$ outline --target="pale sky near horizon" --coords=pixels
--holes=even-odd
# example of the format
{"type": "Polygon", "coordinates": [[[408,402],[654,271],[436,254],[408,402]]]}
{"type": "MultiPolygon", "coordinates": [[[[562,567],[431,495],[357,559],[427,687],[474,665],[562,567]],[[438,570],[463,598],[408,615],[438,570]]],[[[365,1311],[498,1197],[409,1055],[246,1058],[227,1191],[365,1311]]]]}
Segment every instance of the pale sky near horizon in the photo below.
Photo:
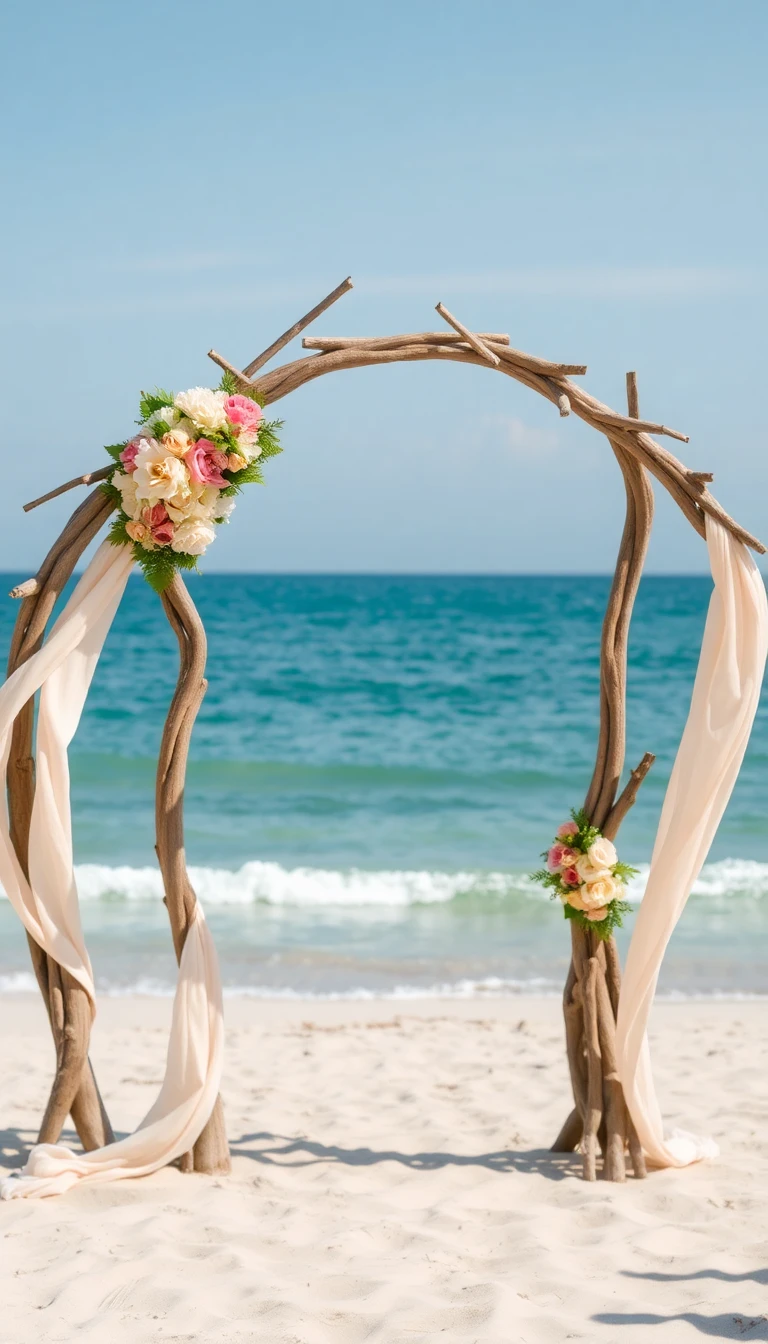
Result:
{"type": "MultiPolygon", "coordinates": [[[[3,213],[4,488],[0,497],[0,569],[33,572],[79,494],[23,516],[21,502],[105,460],[100,446],[131,433],[139,388],[158,384],[181,388],[217,378],[205,352],[213,345],[241,367],[349,273],[356,288],[312,328],[315,334],[375,334],[437,328],[439,299],[477,330],[503,330],[519,348],[589,366],[585,387],[623,410],[625,370],[637,369],[642,413],[691,434],[689,445],[669,444],[692,468],[715,471],[715,492],[729,512],[767,541],[768,432],[764,423],[767,10],[764,0],[549,3],[356,3],[269,5],[234,0],[223,10],[197,0],[137,0],[129,6],[44,1],[6,13],[3,68],[5,206],[3,213]]],[[[269,487],[249,489],[204,561],[204,569],[359,572],[597,572],[611,570],[624,517],[621,479],[605,440],[515,383],[490,371],[438,364],[354,371],[318,380],[280,404],[285,453],[269,465],[269,487]]],[[[649,571],[705,571],[705,546],[657,486],[658,511],[649,571]]]]}

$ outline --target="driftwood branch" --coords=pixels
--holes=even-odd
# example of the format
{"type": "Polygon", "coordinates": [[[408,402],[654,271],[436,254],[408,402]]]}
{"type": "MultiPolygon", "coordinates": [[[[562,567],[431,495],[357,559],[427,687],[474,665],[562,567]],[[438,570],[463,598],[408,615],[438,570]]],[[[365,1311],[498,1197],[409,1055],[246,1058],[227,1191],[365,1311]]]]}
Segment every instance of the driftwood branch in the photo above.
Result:
{"type": "Polygon", "coordinates": [[[220,367],[234,376],[241,386],[248,388],[253,388],[253,383],[243,372],[233,365],[216,351],[212,349],[208,351],[208,357],[220,367]]]}
{"type": "MultiPolygon", "coordinates": [[[[486,347],[500,359],[498,369],[557,405],[562,394],[568,397],[572,413],[609,437],[612,443],[632,456],[664,485],[698,533],[705,536],[705,514],[709,514],[743,543],[762,554],[766,551],[762,543],[730,517],[710,492],[688,478],[688,469],[650,434],[666,433],[685,442],[686,436],[663,425],[618,414],[569,379],[570,374],[584,374],[587,366],[552,363],[518,350],[488,341],[486,347]]],[[[487,359],[462,342],[432,344],[426,332],[409,344],[398,344],[396,338],[388,338],[385,348],[357,338],[353,343],[294,360],[269,372],[257,381],[266,403],[278,401],[315,378],[331,372],[388,363],[430,360],[448,360],[492,368],[487,359]]]]}
{"type": "MultiPolygon", "coordinates": [[[[88,1058],[92,1008],[84,989],[28,936],[32,963],[46,1007],[56,1050],[56,1065],[54,1079],[39,1134],[39,1142],[56,1142],[69,1113],[85,1149],[92,1150],[112,1141],[113,1135],[88,1058]]],[[[13,633],[8,662],[8,676],[40,648],[50,615],[80,556],[111,513],[113,507],[100,490],[94,490],[76,510],[45,559],[34,581],[34,591],[25,593],[13,633]]],[[[28,853],[30,825],[35,788],[33,747],[34,701],[29,700],[14,722],[6,777],[11,839],[23,873],[28,876],[28,853]]]]}
{"type": "Polygon", "coordinates": [[[640,786],[657,758],[651,753],[645,753],[638,766],[633,770],[625,787],[613,806],[603,826],[603,833],[610,839],[614,839],[624,818],[635,803],[640,786]]]}
{"type": "MultiPolygon", "coordinates": [[[[325,352],[341,349],[360,347],[368,349],[393,349],[404,346],[418,344],[460,344],[469,345],[459,332],[424,332],[372,338],[356,337],[305,337],[302,341],[302,348],[325,352]]],[[[510,339],[508,334],[492,333],[477,333],[477,337],[484,342],[492,342],[509,347],[510,339]]]]}
{"type": "Polygon", "coordinates": [[[467,328],[447,310],[443,304],[439,302],[436,306],[436,310],[445,320],[462,338],[478,354],[492,365],[498,367],[500,363],[499,356],[489,349],[480,338],[467,328]]]}
{"type": "Polygon", "coordinates": [[[313,321],[353,287],[351,277],[347,278],[309,312],[284,333],[264,351],[246,366],[244,372],[249,378],[298,335],[313,321]]]}
{"type": "Polygon", "coordinates": [[[107,479],[114,469],[114,463],[107,466],[74,478],[68,481],[34,500],[23,505],[23,510],[27,512],[60,495],[80,485],[87,485],[107,479]]]}
{"type": "MultiPolygon", "coordinates": [[[[159,752],[156,787],[156,850],[163,878],[165,896],[176,956],[179,961],[196,906],[197,899],[186,868],[183,812],[185,777],[191,734],[198,711],[206,690],[205,669],[207,645],[204,627],[179,572],[162,595],[162,605],[179,643],[180,665],[176,690],[167,717],[159,752]]],[[[182,1170],[211,1173],[228,1173],[230,1162],[222,1104],[219,1097],[211,1116],[190,1154],[181,1163],[182,1170]]]]}

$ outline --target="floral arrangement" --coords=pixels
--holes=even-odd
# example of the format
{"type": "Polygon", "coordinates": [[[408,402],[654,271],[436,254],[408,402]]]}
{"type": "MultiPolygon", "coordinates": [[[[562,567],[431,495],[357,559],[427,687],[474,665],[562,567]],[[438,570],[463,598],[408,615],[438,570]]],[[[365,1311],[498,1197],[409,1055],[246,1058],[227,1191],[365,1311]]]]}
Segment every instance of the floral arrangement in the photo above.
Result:
{"type": "Polygon", "coordinates": [[[553,845],[542,854],[547,866],[532,874],[532,879],[542,884],[561,900],[566,918],[572,919],[582,927],[594,930],[602,940],[609,938],[616,927],[621,926],[623,915],[632,909],[624,898],[627,880],[636,875],[637,870],[619,861],[615,846],[592,824],[584,810],[572,811],[572,819],[559,827],[553,845]]]}
{"type": "Polygon", "coordinates": [[[139,429],[128,441],[105,448],[117,465],[103,488],[119,511],[109,537],[115,545],[131,544],[137,561],[153,588],[161,593],[171,581],[176,570],[196,568],[198,559],[215,539],[215,527],[228,521],[235,506],[235,496],[244,484],[263,483],[261,463],[281,450],[276,434],[282,422],[266,422],[255,392],[240,393],[232,375],[225,374],[218,389],[196,387],[175,395],[159,389],[150,394],[141,393],[139,429]]]}

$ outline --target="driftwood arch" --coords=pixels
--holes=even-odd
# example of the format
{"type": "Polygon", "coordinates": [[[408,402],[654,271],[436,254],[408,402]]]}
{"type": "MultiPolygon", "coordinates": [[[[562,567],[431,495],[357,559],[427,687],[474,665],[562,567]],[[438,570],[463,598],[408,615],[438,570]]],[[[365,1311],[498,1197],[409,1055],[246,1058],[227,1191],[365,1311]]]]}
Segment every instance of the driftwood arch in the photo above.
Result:
{"type": "MultiPolygon", "coordinates": [[[[572,413],[606,436],[623,475],[626,494],[626,519],[602,631],[600,655],[600,723],[595,769],[584,803],[592,821],[613,840],[655,758],[647,753],[618,793],[624,765],[627,647],[630,619],[647,549],[654,510],[649,473],[662,483],[702,538],[708,513],[748,546],[763,554],[766,548],[728,515],[708,489],[711,473],[692,471],[652,437],[653,433],[686,442],[688,437],[661,424],[640,419],[635,373],[627,374],[628,414],[616,413],[572,381],[586,366],[548,361],[512,348],[506,334],[474,334],[438,303],[437,310],[452,330],[373,338],[304,338],[303,347],[315,352],[256,377],[262,367],[352,286],[348,279],[241,371],[213,350],[208,355],[246,387],[257,387],[269,405],[325,373],[373,365],[443,359],[497,370],[545,397],[564,417],[572,413]]],[[[572,957],[564,993],[565,1030],[574,1104],[552,1149],[567,1153],[582,1144],[584,1178],[595,1180],[599,1150],[606,1180],[625,1180],[627,1147],[637,1177],[646,1175],[644,1158],[628,1117],[615,1065],[615,1028],[621,980],[617,948],[571,922],[572,957]]],[[[156,845],[175,950],[179,959],[196,901],[185,863],[183,820],[184,781],[191,731],[205,691],[206,640],[203,625],[179,573],[160,600],[180,646],[179,676],[161,742],[156,785],[156,845]]],[[[48,1012],[56,1050],[56,1071],[39,1133],[40,1142],[56,1142],[69,1114],[86,1151],[102,1146],[114,1137],[89,1060],[90,1008],[84,989],[29,937],[32,962],[48,1012]]],[[[54,606],[83,551],[108,519],[113,507],[97,487],[75,511],[34,577],[13,590],[11,596],[22,599],[9,654],[9,675],[40,647],[54,606]]],[[[29,827],[34,794],[33,701],[28,702],[15,721],[7,777],[12,840],[24,872],[28,870],[29,827]]],[[[192,1151],[181,1160],[181,1169],[214,1173],[229,1170],[229,1154],[221,1100],[192,1151]]],[[[112,466],[78,477],[25,506],[27,511],[75,486],[93,484],[108,477],[112,466]]]]}

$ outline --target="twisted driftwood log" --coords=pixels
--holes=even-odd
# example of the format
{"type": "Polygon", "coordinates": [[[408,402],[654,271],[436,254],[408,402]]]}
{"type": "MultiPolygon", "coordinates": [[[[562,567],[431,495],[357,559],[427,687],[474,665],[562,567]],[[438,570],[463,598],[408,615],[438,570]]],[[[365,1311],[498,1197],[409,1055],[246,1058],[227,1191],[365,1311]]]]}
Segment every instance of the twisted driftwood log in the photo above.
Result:
{"type": "MultiPolygon", "coordinates": [[[[503,372],[553,402],[562,417],[573,413],[607,437],[625,479],[626,520],[601,637],[600,728],[595,769],[584,808],[607,837],[613,839],[654,759],[648,752],[616,798],[625,755],[625,706],[628,627],[647,548],[654,508],[648,471],[664,485],[698,533],[704,537],[707,513],[759,554],[766,548],[728,515],[707,488],[712,473],[691,470],[651,437],[655,432],[687,443],[685,434],[639,417],[635,376],[628,373],[628,415],[617,414],[570,380],[587,366],[548,361],[511,347],[507,334],[474,333],[439,304],[436,309],[453,330],[370,338],[307,338],[303,346],[318,353],[289,362],[254,380],[254,374],[352,286],[348,279],[241,370],[213,350],[208,355],[247,389],[257,388],[268,405],[325,373],[389,363],[445,359],[503,372]]],[[[554,1145],[554,1151],[571,1151],[581,1143],[585,1178],[596,1178],[598,1148],[602,1151],[604,1177],[625,1180],[627,1146],[636,1176],[645,1176],[645,1158],[627,1113],[616,1069],[615,1028],[621,980],[617,947],[572,924],[572,957],[564,995],[566,1043],[575,1103],[554,1145]]],[[[178,575],[163,597],[163,606],[180,644],[180,673],[161,744],[156,795],[157,847],[176,953],[179,958],[196,900],[185,866],[183,828],[183,787],[191,729],[205,689],[205,633],[186,589],[178,575]]],[[[31,942],[32,960],[49,1013],[57,1051],[56,1075],[40,1138],[56,1139],[69,1110],[86,1149],[107,1141],[112,1135],[87,1058],[91,1014],[84,995],[62,969],[31,942]]],[[[98,489],[76,511],[36,577],[14,588],[12,596],[23,598],[10,655],[9,672],[39,647],[50,612],[78,557],[112,509],[98,489]]],[[[31,751],[33,710],[31,701],[17,718],[7,775],[14,846],[25,869],[34,780],[31,751]]],[[[220,1100],[204,1132],[181,1164],[183,1170],[227,1171],[229,1158],[220,1100]]],[[[28,510],[74,487],[104,478],[112,468],[101,468],[60,486],[24,507],[28,510]]]]}

